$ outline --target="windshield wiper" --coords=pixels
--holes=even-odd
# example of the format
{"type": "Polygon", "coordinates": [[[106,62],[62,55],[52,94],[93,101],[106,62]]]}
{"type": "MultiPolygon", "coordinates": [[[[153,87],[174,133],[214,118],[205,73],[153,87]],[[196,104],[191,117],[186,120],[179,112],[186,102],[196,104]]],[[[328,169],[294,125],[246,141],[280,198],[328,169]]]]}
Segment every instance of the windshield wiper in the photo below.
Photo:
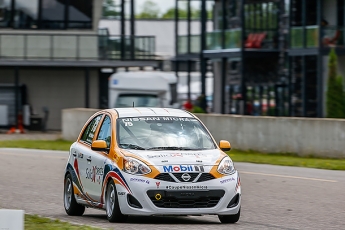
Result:
{"type": "Polygon", "coordinates": [[[146,149],[140,146],[133,144],[119,144],[121,148],[122,147],[128,149],[133,149],[142,150],[146,150],[146,149]]]}
{"type": "Polygon", "coordinates": [[[146,149],[148,150],[198,150],[194,148],[183,147],[167,146],[163,146],[165,147],[154,147],[146,149]]]}

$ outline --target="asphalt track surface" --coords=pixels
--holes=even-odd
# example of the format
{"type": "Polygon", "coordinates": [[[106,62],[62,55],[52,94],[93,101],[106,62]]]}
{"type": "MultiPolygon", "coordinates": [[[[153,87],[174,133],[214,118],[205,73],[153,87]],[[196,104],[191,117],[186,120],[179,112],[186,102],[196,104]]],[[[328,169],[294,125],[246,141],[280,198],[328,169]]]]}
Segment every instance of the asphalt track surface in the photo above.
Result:
{"type": "Polygon", "coordinates": [[[63,206],[63,176],[68,154],[67,152],[0,148],[0,207],[12,209],[23,209],[28,213],[41,215],[75,223],[83,224],[110,229],[152,229],[156,230],[163,229],[186,229],[190,230],[217,229],[290,229],[344,229],[345,213],[345,171],[335,171],[300,168],[241,163],[235,164],[241,175],[242,193],[242,207],[240,220],[237,224],[229,225],[220,224],[217,216],[169,217],[129,217],[129,223],[116,224],[108,222],[103,211],[91,209],[87,209],[82,217],[71,217],[66,215],[63,206]]]}

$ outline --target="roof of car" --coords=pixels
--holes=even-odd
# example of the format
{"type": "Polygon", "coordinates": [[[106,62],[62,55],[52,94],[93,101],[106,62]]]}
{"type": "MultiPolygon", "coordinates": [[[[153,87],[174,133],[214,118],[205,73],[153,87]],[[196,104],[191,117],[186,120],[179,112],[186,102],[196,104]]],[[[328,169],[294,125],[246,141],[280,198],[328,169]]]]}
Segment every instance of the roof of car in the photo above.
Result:
{"type": "Polygon", "coordinates": [[[118,116],[119,118],[128,117],[134,117],[153,116],[162,116],[183,117],[194,117],[188,112],[180,109],[164,108],[150,108],[133,107],[129,108],[115,108],[116,112],[117,110],[118,116]]]}

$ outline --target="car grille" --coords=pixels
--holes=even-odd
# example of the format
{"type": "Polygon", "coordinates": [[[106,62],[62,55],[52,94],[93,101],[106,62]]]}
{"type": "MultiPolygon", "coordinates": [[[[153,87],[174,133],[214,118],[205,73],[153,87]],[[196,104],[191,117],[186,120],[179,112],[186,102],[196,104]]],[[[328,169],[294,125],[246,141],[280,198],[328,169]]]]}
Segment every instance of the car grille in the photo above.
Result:
{"type": "Polygon", "coordinates": [[[210,208],[216,206],[219,202],[219,201],[224,195],[224,190],[219,190],[197,191],[188,190],[186,191],[170,191],[154,190],[150,190],[146,192],[148,196],[155,206],[161,208],[210,208]],[[161,196],[157,200],[157,194],[161,196]]]}
{"type": "Polygon", "coordinates": [[[175,182],[175,180],[171,177],[169,173],[162,173],[158,175],[153,179],[155,179],[165,181],[171,182],[175,182]]]}
{"type": "MultiPolygon", "coordinates": [[[[187,181],[185,181],[182,179],[182,175],[185,173],[172,173],[177,179],[180,182],[190,183],[194,181],[199,175],[200,173],[187,173],[189,174],[191,178],[187,181]]],[[[153,179],[155,179],[170,182],[176,182],[172,176],[171,177],[170,173],[162,173],[158,175],[153,179]]],[[[215,179],[215,177],[209,173],[201,173],[200,177],[198,179],[196,182],[202,182],[210,180],[215,179]]]]}

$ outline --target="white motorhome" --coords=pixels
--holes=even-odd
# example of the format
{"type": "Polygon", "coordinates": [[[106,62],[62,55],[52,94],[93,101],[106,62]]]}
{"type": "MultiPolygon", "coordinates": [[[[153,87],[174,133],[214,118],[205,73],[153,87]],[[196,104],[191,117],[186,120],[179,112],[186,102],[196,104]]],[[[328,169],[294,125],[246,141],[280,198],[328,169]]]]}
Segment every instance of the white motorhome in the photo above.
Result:
{"type": "Polygon", "coordinates": [[[109,82],[109,108],[132,107],[178,107],[177,100],[177,78],[175,74],[171,73],[156,71],[139,71],[135,72],[121,72],[111,75],[109,82]]]}

